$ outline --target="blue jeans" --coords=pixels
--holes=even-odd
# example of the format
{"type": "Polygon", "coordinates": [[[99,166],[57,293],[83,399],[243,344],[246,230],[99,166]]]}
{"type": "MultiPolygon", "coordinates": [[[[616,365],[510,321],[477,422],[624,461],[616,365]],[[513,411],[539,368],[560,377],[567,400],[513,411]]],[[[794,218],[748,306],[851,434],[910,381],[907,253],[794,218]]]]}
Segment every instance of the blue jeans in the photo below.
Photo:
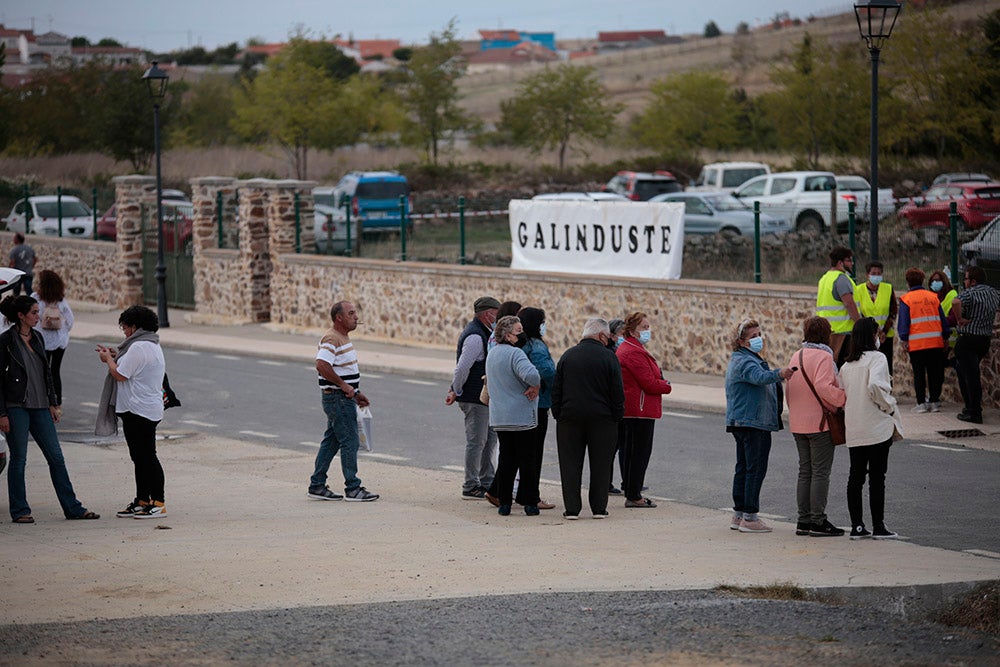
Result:
{"type": "Polygon", "coordinates": [[[494,455],[497,450],[497,434],[489,425],[489,407],[478,403],[459,402],[458,405],[464,414],[466,437],[465,464],[465,480],[462,491],[470,491],[480,487],[487,489],[491,487],[495,474],[494,455]]]}
{"type": "Polygon", "coordinates": [[[310,481],[310,489],[321,489],[327,485],[327,473],[335,455],[340,451],[342,471],[345,481],[345,491],[350,492],[360,487],[361,482],[357,475],[357,454],[360,445],[357,427],[357,404],[340,391],[322,394],[322,404],[328,420],[326,430],[315,461],[315,469],[310,481]]]}
{"type": "Polygon", "coordinates": [[[28,436],[29,432],[40,448],[49,466],[50,477],[64,515],[68,518],[75,518],[83,515],[87,511],[76,497],[67,470],[52,417],[48,408],[30,409],[18,407],[8,407],[10,430],[6,435],[10,451],[10,468],[8,474],[9,509],[12,519],[30,515],[31,510],[26,498],[25,476],[28,436]]]}
{"type": "Polygon", "coordinates": [[[749,520],[755,519],[759,508],[760,491],[766,475],[771,444],[771,432],[753,428],[735,428],[732,432],[736,443],[737,461],[733,481],[733,490],[734,512],[741,513],[749,520]]]}

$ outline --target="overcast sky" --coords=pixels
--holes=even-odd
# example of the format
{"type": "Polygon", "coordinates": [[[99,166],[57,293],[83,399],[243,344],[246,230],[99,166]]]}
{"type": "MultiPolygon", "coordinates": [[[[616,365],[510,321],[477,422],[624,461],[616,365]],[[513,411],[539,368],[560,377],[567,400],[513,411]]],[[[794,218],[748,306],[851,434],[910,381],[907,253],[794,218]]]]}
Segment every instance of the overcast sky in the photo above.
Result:
{"type": "Polygon", "coordinates": [[[600,30],[663,29],[669,34],[701,33],[706,23],[713,20],[725,32],[731,32],[741,20],[752,26],[786,10],[801,18],[852,11],[852,3],[833,0],[630,0],[621,3],[604,0],[472,0],[462,3],[433,0],[399,0],[384,2],[351,2],[332,0],[0,0],[0,22],[9,28],[32,28],[39,34],[51,30],[71,36],[84,36],[94,41],[110,36],[124,44],[160,52],[200,45],[208,49],[233,42],[244,43],[253,36],[268,42],[281,42],[300,25],[315,34],[352,36],[357,39],[399,39],[406,43],[425,43],[430,32],[438,32],[455,16],[460,38],[476,38],[478,29],[509,28],[530,31],[555,31],[557,39],[592,38],[600,30]]]}

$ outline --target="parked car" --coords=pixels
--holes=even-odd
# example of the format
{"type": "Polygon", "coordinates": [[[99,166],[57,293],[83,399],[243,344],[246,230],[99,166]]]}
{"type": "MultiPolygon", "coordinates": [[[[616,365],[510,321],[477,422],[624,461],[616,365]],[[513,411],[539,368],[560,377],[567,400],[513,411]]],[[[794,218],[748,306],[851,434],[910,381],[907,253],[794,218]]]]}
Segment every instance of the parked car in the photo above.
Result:
{"type": "MultiPolygon", "coordinates": [[[[193,226],[194,208],[192,202],[162,199],[164,215],[164,249],[169,252],[173,252],[177,247],[189,252],[191,248],[193,226]]],[[[97,239],[116,241],[117,233],[117,226],[116,205],[112,205],[98,221],[97,228],[97,239]]],[[[148,224],[152,225],[156,214],[150,216],[148,224]]]]}
{"type": "Polygon", "coordinates": [[[957,203],[958,229],[979,229],[1000,213],[1000,182],[956,182],[931,186],[924,195],[913,198],[901,207],[897,216],[914,229],[930,228],[949,229],[949,204],[953,201],[957,203]]]}
{"type": "Polygon", "coordinates": [[[719,162],[704,165],[695,183],[688,191],[731,192],[753,177],[771,173],[768,165],[758,162],[719,162]]]}
{"type": "Polygon", "coordinates": [[[671,172],[665,171],[657,171],[652,173],[642,172],[620,171],[604,186],[603,191],[617,193],[633,201],[647,201],[657,195],[682,191],[684,189],[671,172]]]}
{"type": "Polygon", "coordinates": [[[947,184],[955,182],[981,182],[988,183],[994,180],[988,175],[981,173],[974,173],[962,172],[960,173],[946,173],[938,175],[933,181],[931,185],[947,184]]]}
{"type": "MultiPolygon", "coordinates": [[[[836,176],[837,187],[841,200],[847,204],[853,201],[855,205],[856,218],[861,221],[870,221],[871,217],[871,185],[865,178],[855,175],[838,176],[836,176]]],[[[879,188],[878,193],[878,215],[880,222],[895,212],[895,199],[891,188],[879,188]]]]}
{"type": "MultiPolygon", "coordinates": [[[[836,178],[832,172],[814,171],[776,173],[755,177],[738,188],[733,195],[752,208],[753,202],[760,202],[761,210],[791,221],[796,230],[817,233],[830,228],[831,192],[836,189],[836,178]]],[[[836,220],[839,225],[848,223],[847,205],[837,205],[836,220]]]]}
{"type": "Polygon", "coordinates": [[[344,207],[335,207],[317,203],[314,208],[314,236],[315,250],[317,254],[343,254],[347,246],[347,235],[346,212],[344,207]]]}
{"type": "Polygon", "coordinates": [[[961,252],[965,266],[980,266],[986,274],[986,282],[994,288],[1000,289],[1000,216],[996,216],[992,221],[985,225],[975,239],[961,245],[961,252]]]}
{"type": "Polygon", "coordinates": [[[62,233],[64,237],[92,238],[93,232],[93,213],[88,206],[75,196],[62,195],[60,204],[59,196],[29,196],[27,202],[23,199],[18,200],[9,214],[4,220],[6,229],[24,234],[58,235],[60,228],[60,208],[62,233]],[[30,223],[27,221],[30,207],[30,223]]]}
{"type": "Polygon", "coordinates": [[[364,231],[389,231],[398,230],[400,225],[400,196],[404,197],[404,214],[408,217],[412,208],[409,185],[405,176],[393,171],[372,171],[366,172],[356,171],[345,174],[334,187],[322,187],[314,188],[313,193],[316,204],[338,208],[345,196],[350,201],[352,221],[362,218],[364,231]]]}
{"type": "MultiPolygon", "coordinates": [[[[684,222],[684,234],[705,234],[744,235],[753,236],[755,231],[754,214],[742,201],[725,192],[684,192],[659,195],[653,198],[649,202],[680,202],[685,205],[684,222]]],[[[760,221],[761,234],[785,234],[793,228],[787,219],[761,212],[760,221]]]]}
{"type": "Polygon", "coordinates": [[[551,193],[539,194],[531,198],[534,200],[551,200],[574,201],[629,201],[626,197],[614,192],[563,192],[559,193],[551,193]]]}

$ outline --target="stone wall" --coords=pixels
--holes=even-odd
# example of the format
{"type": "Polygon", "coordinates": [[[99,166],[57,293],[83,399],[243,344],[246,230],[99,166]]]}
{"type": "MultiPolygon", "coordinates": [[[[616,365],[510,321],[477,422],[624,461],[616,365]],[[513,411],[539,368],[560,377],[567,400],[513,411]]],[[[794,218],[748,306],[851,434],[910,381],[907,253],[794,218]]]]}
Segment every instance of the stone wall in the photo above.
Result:
{"type": "MultiPolygon", "coordinates": [[[[35,251],[37,260],[35,274],[44,269],[56,271],[64,280],[68,299],[100,303],[114,307],[118,307],[122,274],[118,261],[117,245],[107,242],[82,240],[39,235],[28,235],[26,241],[35,251]]],[[[0,232],[0,252],[5,261],[13,244],[13,232],[0,232]]]]}

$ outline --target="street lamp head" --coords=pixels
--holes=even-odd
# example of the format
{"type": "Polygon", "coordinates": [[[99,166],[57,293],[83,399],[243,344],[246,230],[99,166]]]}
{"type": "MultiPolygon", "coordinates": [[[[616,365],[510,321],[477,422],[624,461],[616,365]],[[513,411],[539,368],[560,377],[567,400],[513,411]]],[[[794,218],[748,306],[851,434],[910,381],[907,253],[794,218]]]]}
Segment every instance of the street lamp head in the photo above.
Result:
{"type": "Polygon", "coordinates": [[[143,74],[142,79],[146,81],[149,90],[150,96],[156,105],[164,99],[169,78],[166,72],[158,67],[158,61],[152,61],[152,66],[143,74]]]}
{"type": "Polygon", "coordinates": [[[865,2],[855,2],[854,8],[861,37],[866,43],[869,51],[879,51],[890,36],[899,13],[902,7],[901,3],[891,0],[872,0],[865,2]]]}

